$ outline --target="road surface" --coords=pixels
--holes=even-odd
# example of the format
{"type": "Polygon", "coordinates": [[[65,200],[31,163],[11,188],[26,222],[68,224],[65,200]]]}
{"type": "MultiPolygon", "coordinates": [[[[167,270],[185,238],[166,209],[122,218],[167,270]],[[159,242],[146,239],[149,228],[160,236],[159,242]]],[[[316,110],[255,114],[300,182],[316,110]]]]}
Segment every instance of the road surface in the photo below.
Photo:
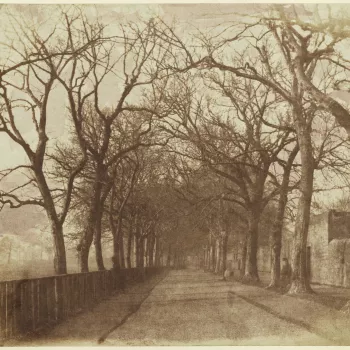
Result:
{"type": "Polygon", "coordinates": [[[281,295],[258,287],[244,285],[234,281],[226,282],[213,274],[195,270],[172,270],[166,275],[153,277],[148,281],[129,287],[125,294],[117,294],[102,302],[93,309],[70,319],[57,326],[47,334],[38,338],[5,345],[24,345],[31,346],[44,345],[79,346],[98,345],[106,346],[149,345],[305,345],[350,345],[350,338],[347,334],[350,327],[350,318],[335,310],[311,301],[281,295]]]}
{"type": "Polygon", "coordinates": [[[220,281],[218,277],[211,274],[197,271],[185,270],[181,271],[172,271],[159,283],[155,287],[135,314],[129,317],[127,321],[109,334],[104,341],[105,345],[332,345],[332,341],[314,333],[303,327],[282,319],[250,303],[248,299],[243,299],[238,295],[244,295],[245,286],[235,286],[235,282],[228,282],[220,281]]]}

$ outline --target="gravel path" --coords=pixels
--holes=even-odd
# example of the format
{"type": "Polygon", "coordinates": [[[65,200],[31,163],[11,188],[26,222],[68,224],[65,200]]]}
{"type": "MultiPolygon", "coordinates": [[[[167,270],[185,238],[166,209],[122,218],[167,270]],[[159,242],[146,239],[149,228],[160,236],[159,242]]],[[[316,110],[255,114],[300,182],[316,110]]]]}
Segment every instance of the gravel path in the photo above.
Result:
{"type": "Polygon", "coordinates": [[[305,300],[278,294],[258,287],[243,285],[237,282],[225,282],[212,274],[194,270],[172,270],[167,275],[156,276],[149,280],[129,287],[124,294],[117,294],[102,302],[92,310],[72,318],[55,327],[52,331],[42,337],[15,344],[4,345],[50,346],[54,345],[67,346],[87,346],[166,345],[350,345],[350,337],[347,331],[350,327],[350,318],[331,308],[309,300],[305,300]]]}
{"type": "MultiPolygon", "coordinates": [[[[257,305],[252,298],[242,298],[248,288],[250,296],[266,299],[266,295],[275,297],[274,303],[285,303],[281,296],[258,288],[241,285],[234,282],[224,282],[212,274],[195,271],[186,270],[184,271],[171,271],[167,277],[155,287],[150,295],[142,304],[138,312],[132,315],[128,320],[109,335],[105,341],[105,345],[328,345],[335,344],[332,340],[317,332],[309,329],[299,322],[286,319],[266,308],[257,305]]],[[[292,302],[296,300],[289,298],[292,302]]]]}

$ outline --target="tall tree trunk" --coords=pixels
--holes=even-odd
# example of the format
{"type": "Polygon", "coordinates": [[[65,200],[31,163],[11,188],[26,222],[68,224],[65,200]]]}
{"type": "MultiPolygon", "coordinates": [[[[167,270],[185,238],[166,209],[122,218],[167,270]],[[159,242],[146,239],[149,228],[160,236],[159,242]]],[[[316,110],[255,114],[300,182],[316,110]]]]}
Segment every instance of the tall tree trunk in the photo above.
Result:
{"type": "Polygon", "coordinates": [[[110,203],[109,214],[109,225],[112,233],[113,241],[113,255],[112,259],[113,263],[113,267],[116,271],[120,269],[119,246],[118,233],[118,228],[119,224],[118,223],[120,218],[118,216],[118,220],[117,224],[115,221],[114,212],[114,189],[113,187],[112,191],[110,203]]]}
{"type": "Polygon", "coordinates": [[[135,261],[135,265],[136,267],[140,267],[140,263],[139,254],[140,256],[139,249],[140,251],[139,244],[139,239],[137,235],[135,235],[134,238],[134,247],[135,261]]]}
{"type": "Polygon", "coordinates": [[[132,224],[130,224],[129,232],[128,237],[127,245],[127,249],[126,264],[127,268],[131,268],[132,267],[131,262],[132,244],[133,239],[133,235],[132,224]]]}
{"type": "Polygon", "coordinates": [[[135,246],[135,257],[136,267],[140,267],[140,250],[139,237],[138,239],[135,235],[135,242],[134,240],[135,246]]]}
{"type": "Polygon", "coordinates": [[[119,270],[121,266],[120,263],[120,242],[117,235],[116,234],[115,239],[113,236],[113,249],[114,253],[113,258],[113,268],[117,270],[119,270]]]}
{"type": "Polygon", "coordinates": [[[280,261],[282,242],[283,216],[281,220],[280,218],[282,209],[279,204],[278,206],[275,220],[273,224],[272,233],[271,257],[271,272],[270,270],[271,276],[270,283],[268,288],[278,288],[280,281],[280,261]]]}
{"type": "Polygon", "coordinates": [[[101,271],[105,270],[105,268],[103,259],[102,244],[101,240],[102,236],[102,217],[103,213],[102,209],[103,203],[99,202],[98,209],[96,215],[96,221],[95,226],[96,224],[95,232],[94,241],[96,260],[97,266],[99,271],[101,271]]]}
{"type": "Polygon", "coordinates": [[[210,245],[208,245],[206,249],[206,270],[209,271],[210,271],[210,245]]]}
{"type": "Polygon", "coordinates": [[[159,267],[161,265],[160,260],[161,251],[160,247],[160,243],[159,234],[157,234],[155,240],[155,266],[159,267]]]}
{"type": "Polygon", "coordinates": [[[245,269],[246,263],[245,265],[247,254],[247,237],[245,237],[242,249],[242,254],[241,269],[240,273],[242,277],[245,275],[245,269]]]}
{"type": "Polygon", "coordinates": [[[257,264],[258,235],[258,227],[260,216],[259,211],[260,210],[253,206],[248,212],[248,224],[247,247],[246,252],[245,271],[243,279],[248,282],[258,282],[259,280],[257,264]]]}
{"type": "Polygon", "coordinates": [[[124,238],[123,233],[122,231],[119,237],[119,241],[120,255],[120,264],[121,268],[125,268],[126,266],[125,259],[124,242],[124,238]]]}
{"type": "Polygon", "coordinates": [[[210,271],[215,271],[215,243],[212,236],[210,236],[210,267],[210,271]]]}
{"type": "Polygon", "coordinates": [[[43,200],[45,204],[45,210],[50,223],[54,246],[54,267],[56,274],[67,274],[66,256],[65,245],[63,231],[63,223],[60,221],[56,212],[55,206],[50,190],[48,186],[44,175],[40,166],[38,169],[35,165],[35,176],[38,186],[40,192],[42,196],[43,200]]]}
{"type": "MultiPolygon", "coordinates": [[[[95,247],[96,263],[97,261],[98,270],[101,271],[105,270],[103,258],[102,244],[101,239],[102,241],[102,222],[104,210],[105,203],[107,199],[108,195],[113,187],[113,192],[114,190],[113,182],[109,178],[109,183],[104,186],[104,191],[101,190],[101,194],[100,199],[98,205],[98,209],[96,214],[95,233],[94,241],[95,247]]],[[[113,193],[111,195],[111,201],[110,210],[111,216],[113,212],[114,202],[113,204],[115,198],[113,193]]]]}
{"type": "Polygon", "coordinates": [[[144,253],[143,258],[144,262],[144,266],[147,267],[149,266],[149,257],[148,253],[149,249],[149,236],[146,236],[144,239],[144,253]]]}
{"type": "Polygon", "coordinates": [[[204,271],[208,270],[208,260],[209,262],[208,255],[208,248],[206,245],[203,250],[204,254],[203,252],[203,267],[204,271]]]}
{"type": "Polygon", "coordinates": [[[140,237],[139,246],[139,266],[143,268],[144,266],[145,268],[145,263],[144,259],[145,255],[145,239],[144,237],[140,237]]]}
{"type": "Polygon", "coordinates": [[[56,221],[57,222],[51,222],[51,230],[53,235],[54,241],[54,267],[56,274],[66,274],[67,272],[66,255],[64,239],[63,232],[63,228],[61,224],[56,221]]]}
{"type": "Polygon", "coordinates": [[[299,145],[297,144],[289,155],[286,166],[285,165],[280,191],[276,215],[273,225],[271,237],[272,237],[271,254],[271,279],[268,288],[278,288],[280,283],[280,259],[282,244],[282,236],[284,216],[288,197],[288,191],[289,181],[291,170],[294,160],[296,156],[299,151],[299,145]]]}
{"type": "Polygon", "coordinates": [[[306,264],[306,250],[310,216],[310,212],[313,188],[314,161],[312,152],[311,133],[311,123],[306,124],[301,108],[298,110],[294,110],[295,122],[300,149],[301,161],[300,195],[296,220],[293,243],[292,264],[292,279],[291,286],[288,292],[289,294],[306,293],[311,293],[312,291],[307,273],[306,264]]]}
{"type": "Polygon", "coordinates": [[[169,267],[171,266],[171,245],[169,244],[168,248],[167,261],[166,266],[169,267]]]}
{"type": "Polygon", "coordinates": [[[215,240],[216,254],[216,259],[215,270],[215,274],[219,274],[220,272],[221,254],[221,245],[220,238],[218,238],[215,240]]]}
{"type": "Polygon", "coordinates": [[[175,249],[174,254],[174,268],[177,269],[178,269],[179,262],[178,255],[178,251],[179,250],[175,249]]]}
{"type": "MultiPolygon", "coordinates": [[[[121,268],[125,268],[125,263],[124,244],[124,234],[122,225],[123,219],[123,218],[121,215],[120,218],[118,221],[118,237],[120,253],[119,255],[120,259],[120,264],[121,268]]],[[[119,214],[122,215],[122,213],[119,214]]]]}
{"type": "Polygon", "coordinates": [[[226,229],[222,237],[222,267],[223,275],[224,275],[227,268],[227,253],[228,237],[228,233],[226,229]]]}
{"type": "Polygon", "coordinates": [[[149,256],[148,261],[149,259],[149,266],[152,267],[154,266],[154,252],[155,238],[153,233],[150,237],[149,248],[148,254],[149,256]]]}
{"type": "Polygon", "coordinates": [[[96,226],[96,217],[98,214],[101,195],[102,187],[102,183],[101,178],[97,173],[96,176],[93,190],[93,194],[91,199],[90,206],[88,213],[88,217],[86,223],[85,229],[79,245],[80,257],[80,262],[81,272],[89,272],[88,261],[90,248],[92,243],[96,226]]]}

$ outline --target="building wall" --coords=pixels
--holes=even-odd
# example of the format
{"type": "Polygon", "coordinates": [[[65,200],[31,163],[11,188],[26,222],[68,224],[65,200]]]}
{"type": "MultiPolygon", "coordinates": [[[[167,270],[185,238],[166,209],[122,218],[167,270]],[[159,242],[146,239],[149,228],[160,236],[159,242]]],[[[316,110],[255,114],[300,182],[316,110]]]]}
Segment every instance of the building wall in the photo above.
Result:
{"type": "Polygon", "coordinates": [[[327,284],[345,287],[350,287],[350,239],[333,239],[329,245],[329,259],[328,263],[329,271],[328,275],[327,284]]]}
{"type": "Polygon", "coordinates": [[[310,247],[311,278],[311,282],[323,284],[327,284],[329,281],[329,274],[328,251],[329,240],[328,227],[328,212],[320,215],[315,216],[311,218],[310,223],[307,246],[310,247]]]}
{"type": "MultiPolygon", "coordinates": [[[[310,224],[307,245],[310,250],[310,262],[311,282],[316,283],[346,287],[350,288],[350,213],[331,211],[310,218],[310,224]]],[[[271,266],[271,254],[269,245],[259,246],[257,256],[259,272],[269,273],[271,266]]],[[[283,234],[281,259],[285,257],[291,262],[292,254],[292,239],[293,233],[292,228],[286,228],[283,234]]],[[[228,252],[227,258],[234,270],[238,270],[241,265],[242,256],[241,251],[237,245],[228,252]]]]}
{"type": "Polygon", "coordinates": [[[310,224],[308,240],[308,244],[311,254],[311,282],[346,287],[350,287],[350,238],[350,213],[330,211],[326,213],[312,217],[310,224]]]}

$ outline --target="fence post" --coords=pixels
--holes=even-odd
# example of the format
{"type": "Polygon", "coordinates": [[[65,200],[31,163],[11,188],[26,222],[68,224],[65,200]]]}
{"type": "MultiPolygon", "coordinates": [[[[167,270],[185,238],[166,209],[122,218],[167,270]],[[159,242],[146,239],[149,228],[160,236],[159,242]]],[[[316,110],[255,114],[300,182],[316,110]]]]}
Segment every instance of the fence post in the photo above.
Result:
{"type": "Polygon", "coordinates": [[[63,319],[64,317],[64,311],[63,292],[63,283],[62,277],[58,276],[55,276],[54,280],[55,284],[55,296],[56,308],[55,306],[56,312],[55,311],[56,317],[56,321],[59,321],[63,319]]]}
{"type": "Polygon", "coordinates": [[[145,268],[135,268],[115,270],[99,271],[66,275],[62,275],[40,278],[14,281],[0,282],[0,338],[7,339],[19,334],[23,335],[52,324],[58,323],[69,316],[77,313],[83,309],[90,307],[109,296],[114,292],[125,286],[134,282],[141,282],[160,271],[156,268],[145,268]]]}

